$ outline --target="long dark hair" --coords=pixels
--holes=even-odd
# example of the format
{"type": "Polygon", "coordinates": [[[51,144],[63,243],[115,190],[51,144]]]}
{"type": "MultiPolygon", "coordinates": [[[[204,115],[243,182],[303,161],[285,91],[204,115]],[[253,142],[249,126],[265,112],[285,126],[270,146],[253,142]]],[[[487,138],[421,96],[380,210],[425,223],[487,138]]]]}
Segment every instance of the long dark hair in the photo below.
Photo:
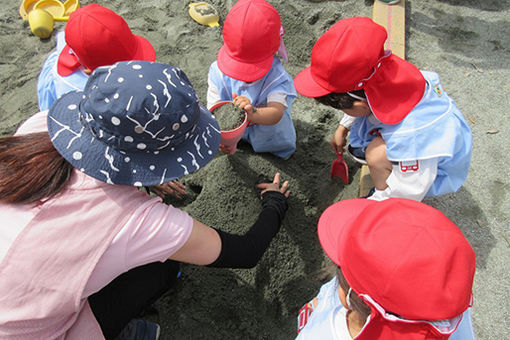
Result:
{"type": "Polygon", "coordinates": [[[58,152],[54,147],[47,132],[42,132],[23,135],[0,138],[0,203],[32,203],[55,196],[64,188],[71,177],[73,167],[58,152]]]}

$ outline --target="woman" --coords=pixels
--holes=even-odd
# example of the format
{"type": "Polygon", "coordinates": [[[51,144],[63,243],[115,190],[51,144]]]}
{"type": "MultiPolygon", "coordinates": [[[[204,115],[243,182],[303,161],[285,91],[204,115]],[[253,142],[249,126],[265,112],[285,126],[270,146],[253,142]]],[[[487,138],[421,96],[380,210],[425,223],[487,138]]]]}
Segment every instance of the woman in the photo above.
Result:
{"type": "Polygon", "coordinates": [[[217,267],[247,268],[254,267],[279,229],[287,207],[288,182],[279,185],[279,174],[275,175],[273,183],[260,184],[263,208],[256,222],[244,236],[232,235],[205,225],[179,210],[143,193],[136,187],[160,185],[197,170],[213,158],[219,146],[220,134],[218,124],[210,113],[199,104],[194,89],[181,69],[167,65],[142,61],[120,63],[95,70],[83,91],[71,92],[58,99],[50,110],[36,114],[21,126],[16,136],[0,139],[0,213],[4,220],[0,235],[0,338],[35,339],[75,338],[98,339],[115,337],[134,316],[168,289],[179,271],[177,261],[217,267]]]}

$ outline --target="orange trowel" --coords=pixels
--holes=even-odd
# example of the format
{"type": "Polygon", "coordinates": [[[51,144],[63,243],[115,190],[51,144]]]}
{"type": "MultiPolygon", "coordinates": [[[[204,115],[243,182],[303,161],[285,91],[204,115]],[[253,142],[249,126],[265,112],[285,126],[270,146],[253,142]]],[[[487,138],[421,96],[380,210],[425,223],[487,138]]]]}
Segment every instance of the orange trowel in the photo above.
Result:
{"type": "Polygon", "coordinates": [[[343,159],[343,149],[341,153],[339,153],[336,149],[335,151],[337,155],[337,159],[332,162],[331,169],[331,178],[335,177],[339,177],[345,184],[348,184],[348,167],[344,160],[343,159]]]}

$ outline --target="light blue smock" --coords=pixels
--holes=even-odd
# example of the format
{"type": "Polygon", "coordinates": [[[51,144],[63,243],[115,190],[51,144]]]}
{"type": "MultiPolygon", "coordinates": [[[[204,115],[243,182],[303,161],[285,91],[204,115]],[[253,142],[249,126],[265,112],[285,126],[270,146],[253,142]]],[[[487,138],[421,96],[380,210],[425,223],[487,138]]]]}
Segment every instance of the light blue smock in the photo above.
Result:
{"type": "Polygon", "coordinates": [[[81,67],[71,74],[65,77],[61,76],[57,73],[57,64],[59,56],[62,50],[66,45],[64,32],[59,32],[56,37],[57,43],[56,50],[49,55],[43,64],[41,72],[38,78],[37,84],[38,102],[40,111],[48,110],[52,106],[54,101],[59,98],[64,94],[76,90],[83,90],[87,81],[89,76],[83,72],[83,68],[81,67]]]}
{"type": "MultiPolygon", "coordinates": [[[[333,324],[335,319],[335,315],[344,307],[341,303],[338,294],[338,285],[336,277],[322,286],[317,296],[318,302],[304,327],[298,335],[296,340],[349,340],[351,339],[340,339],[334,332],[333,324]]],[[[458,326],[456,331],[448,338],[451,340],[474,340],[475,338],[471,321],[470,307],[463,314],[461,321],[458,326]]]]}
{"type": "Polygon", "coordinates": [[[263,107],[267,105],[267,95],[274,92],[284,93],[286,96],[287,106],[280,121],[273,125],[264,125],[258,124],[247,127],[243,136],[243,139],[249,142],[252,146],[255,152],[268,152],[282,158],[286,158],[293,154],[296,149],[296,134],[291,115],[292,103],[296,96],[296,92],[293,84],[293,80],[285,70],[278,58],[274,57],[272,67],[264,77],[254,82],[248,83],[234,79],[223,74],[219,69],[216,62],[213,62],[209,70],[209,78],[218,89],[221,100],[232,100],[233,93],[249,98],[253,106],[258,107],[263,107]]]}
{"type": "Polygon", "coordinates": [[[372,131],[377,130],[386,143],[386,153],[389,160],[395,162],[421,160],[438,158],[438,167],[436,179],[425,196],[434,196],[457,191],[463,184],[467,176],[471,158],[472,146],[472,134],[463,116],[452,99],[443,90],[438,76],[435,72],[421,71],[427,82],[426,90],[422,99],[412,111],[400,123],[393,125],[384,124],[377,120],[374,115],[356,118],[350,133],[350,144],[354,147],[366,147],[375,137],[372,131]]]}

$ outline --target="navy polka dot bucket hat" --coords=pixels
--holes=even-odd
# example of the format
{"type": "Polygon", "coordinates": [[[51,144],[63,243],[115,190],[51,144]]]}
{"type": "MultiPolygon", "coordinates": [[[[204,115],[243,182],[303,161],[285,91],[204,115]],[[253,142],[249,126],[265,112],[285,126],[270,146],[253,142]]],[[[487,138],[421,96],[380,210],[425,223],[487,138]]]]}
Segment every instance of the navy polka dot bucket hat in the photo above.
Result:
{"type": "Polygon", "coordinates": [[[84,90],[68,93],[55,102],[48,114],[48,131],[55,147],[74,167],[99,180],[112,184],[142,186],[158,185],[178,178],[197,170],[209,162],[218,150],[220,139],[220,129],[213,115],[199,103],[195,92],[185,73],[177,67],[163,64],[143,61],[131,61],[98,68],[91,75],[84,90]]]}

